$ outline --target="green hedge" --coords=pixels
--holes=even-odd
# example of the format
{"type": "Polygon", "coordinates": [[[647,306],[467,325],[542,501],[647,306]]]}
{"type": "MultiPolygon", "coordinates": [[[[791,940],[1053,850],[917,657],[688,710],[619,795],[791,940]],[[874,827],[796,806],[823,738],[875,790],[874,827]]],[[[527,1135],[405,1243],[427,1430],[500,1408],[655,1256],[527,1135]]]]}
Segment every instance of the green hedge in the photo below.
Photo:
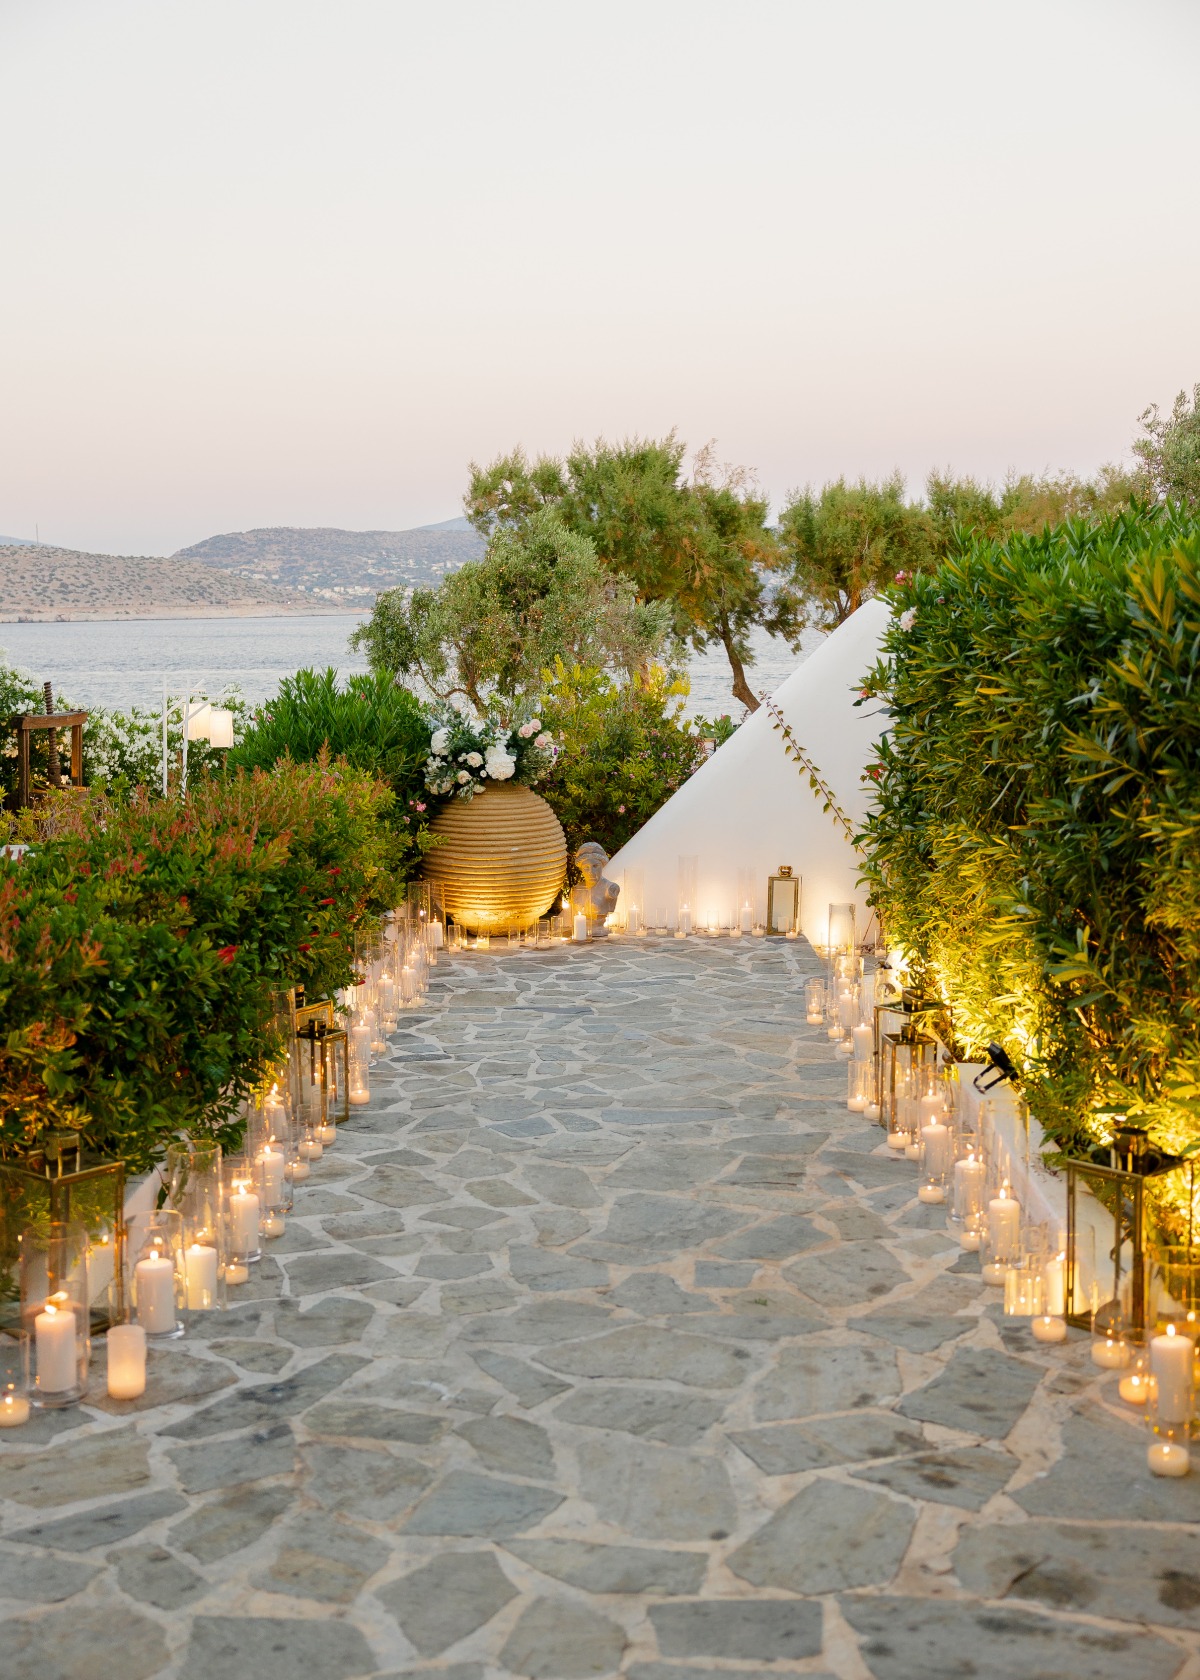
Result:
{"type": "Polygon", "coordinates": [[[865,829],[866,877],[891,941],[908,949],[925,987],[950,1005],[961,1049],[975,1054],[992,1038],[1002,1042],[1023,1070],[1032,1109],[1061,1150],[1083,1142],[1096,1109],[1120,1108],[1149,1126],[1168,1148],[1200,1144],[1200,527],[1177,510],[1136,508],[1096,526],[1066,524],[1033,537],[970,544],[933,574],[896,582],[894,619],[861,703],[887,705],[893,722],[875,767],[878,797],[865,829]]]}

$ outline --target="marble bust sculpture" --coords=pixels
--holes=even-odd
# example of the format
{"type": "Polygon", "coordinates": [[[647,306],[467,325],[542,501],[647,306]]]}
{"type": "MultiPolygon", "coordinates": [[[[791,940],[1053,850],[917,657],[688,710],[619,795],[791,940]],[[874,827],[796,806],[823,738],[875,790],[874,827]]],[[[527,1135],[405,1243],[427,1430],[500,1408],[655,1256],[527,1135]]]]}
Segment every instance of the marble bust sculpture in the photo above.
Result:
{"type": "Polygon", "coordinates": [[[571,891],[570,900],[571,909],[574,914],[582,913],[587,917],[592,938],[606,937],[607,931],[604,925],[606,917],[613,912],[620,894],[619,885],[604,878],[603,871],[609,856],[598,842],[587,842],[576,851],[575,859],[581,878],[571,891]]]}

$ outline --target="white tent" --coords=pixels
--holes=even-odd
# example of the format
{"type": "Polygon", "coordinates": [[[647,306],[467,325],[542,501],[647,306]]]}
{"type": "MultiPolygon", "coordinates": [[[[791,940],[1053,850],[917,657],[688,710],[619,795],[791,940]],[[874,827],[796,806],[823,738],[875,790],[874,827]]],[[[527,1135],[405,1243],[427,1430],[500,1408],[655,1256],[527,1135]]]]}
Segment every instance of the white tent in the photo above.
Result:
{"type": "MultiPolygon", "coordinates": [[[[695,900],[690,909],[696,926],[730,927],[750,894],[756,924],[765,918],[767,876],[787,864],[802,880],[800,927],[813,944],[826,943],[829,904],[856,902],[858,939],[868,926],[864,891],[857,883],[859,860],[842,826],[811,790],[807,772],[787,753],[784,740],[765,704],[749,718],[608,863],[604,873],[623,887],[615,919],[620,926],[640,894],[642,919],[651,925],[676,926],[680,900],[680,859],[696,859],[695,900]]],[[[829,636],[774,694],[772,700],[855,830],[865,815],[869,792],[862,779],[886,720],[877,701],[855,708],[863,677],[874,663],[890,614],[886,604],[872,599],[829,636]]]]}

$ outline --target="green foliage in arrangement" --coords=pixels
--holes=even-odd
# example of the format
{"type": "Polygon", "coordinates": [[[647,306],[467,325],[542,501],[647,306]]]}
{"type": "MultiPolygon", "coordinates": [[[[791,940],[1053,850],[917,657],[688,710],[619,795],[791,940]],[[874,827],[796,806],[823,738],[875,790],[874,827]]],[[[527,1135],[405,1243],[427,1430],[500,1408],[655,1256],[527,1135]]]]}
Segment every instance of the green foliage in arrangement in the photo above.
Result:
{"type": "Polygon", "coordinates": [[[1179,510],[1135,508],[1091,526],[1070,524],[1032,536],[971,543],[932,574],[905,581],[892,595],[897,611],[879,663],[867,679],[863,704],[885,703],[893,720],[874,774],[879,794],[862,839],[868,854],[866,876],[891,940],[910,950],[927,990],[953,1005],[955,1032],[966,1053],[999,1039],[1023,1070],[1032,1108],[1059,1149],[1086,1142],[1093,1111],[1118,1108],[1150,1127],[1167,1148],[1200,1146],[1200,529],[1179,510]]]}
{"type": "Polygon", "coordinates": [[[389,785],[395,798],[385,813],[400,846],[393,863],[405,879],[415,874],[430,843],[427,826],[424,766],[429,750],[430,726],[419,700],[385,671],[349,676],[339,685],[337,672],[330,667],[321,672],[306,668],[281,681],[277,693],[255,711],[237,746],[229,755],[229,769],[266,769],[285,763],[342,762],[389,785]]]}
{"type": "Polygon", "coordinates": [[[378,598],[370,620],[352,635],[352,644],[366,649],[374,671],[418,680],[439,701],[465,700],[480,713],[537,694],[542,671],[558,657],[627,672],[639,669],[660,655],[670,630],[665,610],[639,603],[630,584],[605,572],[589,539],[569,529],[553,509],[537,509],[521,525],[500,525],[492,534],[485,559],[462,566],[435,589],[389,590],[378,598]]]}
{"type": "Polygon", "coordinates": [[[564,743],[563,751],[538,788],[562,823],[571,855],[585,841],[598,840],[610,854],[622,846],[687,779],[704,759],[702,742],[682,714],[687,688],[660,668],[621,684],[598,668],[569,667],[559,660],[548,674],[540,714],[543,725],[564,743]]]}
{"type": "Polygon", "coordinates": [[[17,863],[0,863],[0,1012],[7,1028],[0,1049],[0,1154],[27,1154],[51,1128],[75,1128],[91,1150],[123,1158],[134,1172],[148,1168],[175,1134],[210,1132],[228,1144],[237,1137],[229,1115],[278,1047],[274,1019],[282,992],[299,981],[318,996],[350,982],[355,925],[394,901],[396,836],[384,817],[394,795],[377,779],[344,767],[279,765],[272,771],[205,779],[185,801],[137,796],[126,802],[63,800],[54,835],[17,863]]]}

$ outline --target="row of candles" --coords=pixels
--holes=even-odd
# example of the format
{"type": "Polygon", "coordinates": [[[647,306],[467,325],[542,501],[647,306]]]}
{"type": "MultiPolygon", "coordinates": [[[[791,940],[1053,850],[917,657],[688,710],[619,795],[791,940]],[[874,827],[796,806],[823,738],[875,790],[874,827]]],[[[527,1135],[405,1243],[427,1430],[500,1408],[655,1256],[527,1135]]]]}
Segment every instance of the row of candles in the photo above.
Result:
{"type": "MultiPolygon", "coordinates": [[[[130,1221],[127,1251],[132,1319],[107,1328],[107,1393],[115,1399],[134,1399],[145,1391],[148,1347],[184,1335],[187,1313],[221,1309],[235,1290],[248,1282],[269,1241],[282,1235],[297,1192],[336,1141],[338,1121],[370,1098],[370,1070],[385,1051],[403,1009],[419,1005],[445,939],[444,921],[417,895],[388,918],[379,937],[356,950],[357,984],[338,997],[346,1028],[328,1004],[288,1013],[289,1053],[243,1110],[245,1152],[230,1157],[216,1143],[194,1139],[168,1148],[162,1172],[163,1205],[130,1221]]],[[[28,1421],[31,1407],[58,1408],[76,1403],[86,1394],[91,1348],[90,1235],[82,1223],[27,1230],[21,1237],[21,1322],[0,1336],[0,1428],[14,1428],[28,1421]]]]}
{"type": "MultiPolygon", "coordinates": [[[[884,1127],[888,1148],[918,1168],[918,1198],[925,1204],[944,1205],[962,1248],[979,1252],[984,1283],[1002,1289],[1005,1316],[1028,1319],[1034,1340],[1053,1344],[1067,1339],[1068,1273],[1064,1231],[1059,1225],[1030,1219],[1014,1190],[1012,1157],[994,1124],[1003,1095],[968,1104],[955,1067],[923,1054],[921,1045],[892,1042],[885,1072],[878,1011],[897,999],[887,968],[865,977],[861,957],[842,953],[831,957],[829,975],[808,980],[805,986],[806,1021],[824,1027],[847,1060],[847,1108],[884,1127]]],[[[1200,1387],[1200,1260],[1193,1251],[1159,1249],[1149,1261],[1145,1293],[1155,1331],[1140,1342],[1133,1338],[1123,1300],[1100,1301],[1095,1255],[1075,1255],[1076,1277],[1088,1276],[1092,1360],[1099,1368],[1122,1371],[1117,1390],[1122,1401],[1141,1410],[1152,1433],[1146,1464],[1155,1475],[1175,1477],[1189,1473],[1188,1440],[1200,1432],[1195,1398],[1200,1387]]]]}

